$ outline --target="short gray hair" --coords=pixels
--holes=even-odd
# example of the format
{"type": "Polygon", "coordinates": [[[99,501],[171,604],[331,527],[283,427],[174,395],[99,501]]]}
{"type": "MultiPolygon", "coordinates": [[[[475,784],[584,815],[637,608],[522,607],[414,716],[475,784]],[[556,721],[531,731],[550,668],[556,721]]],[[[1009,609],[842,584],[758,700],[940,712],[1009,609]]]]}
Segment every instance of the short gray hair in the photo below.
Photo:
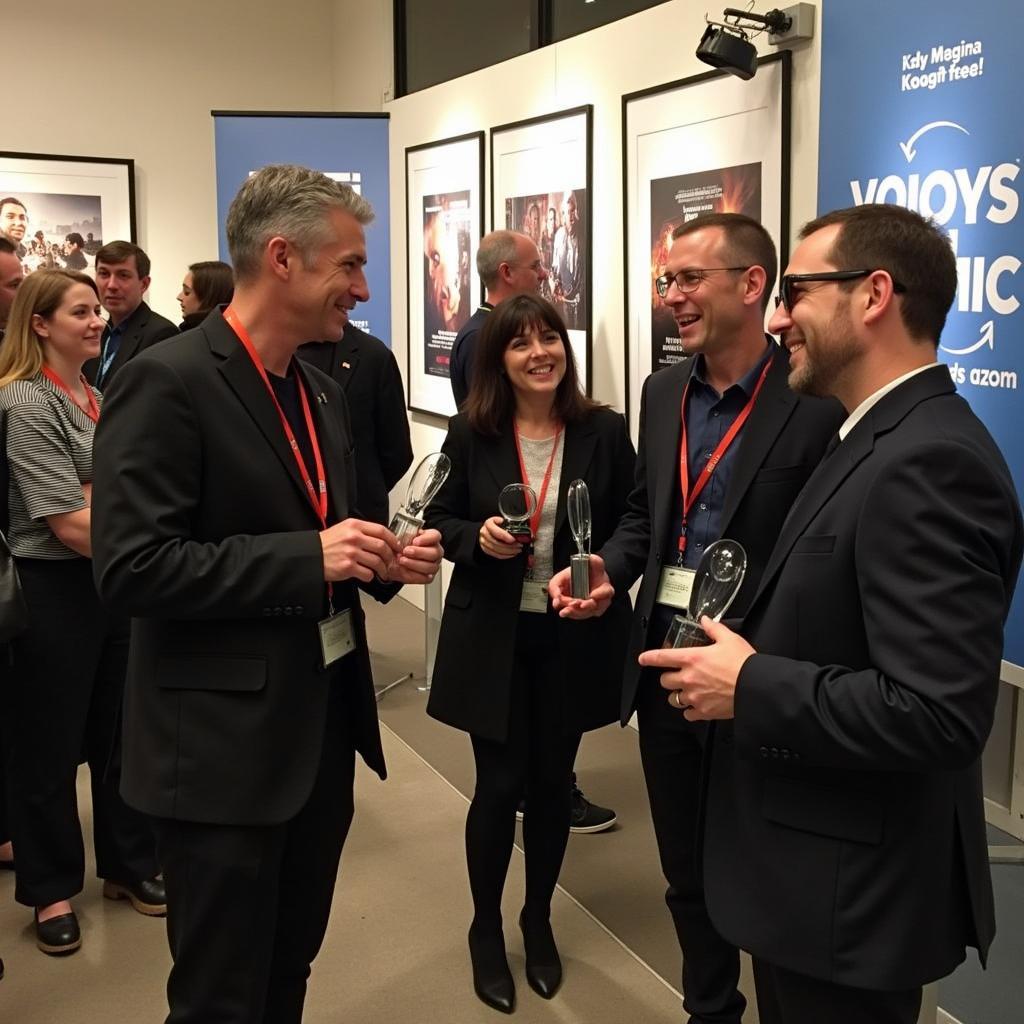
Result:
{"type": "Polygon", "coordinates": [[[275,236],[287,238],[299,251],[306,266],[310,266],[327,236],[327,217],[332,209],[343,209],[364,226],[375,217],[371,204],[348,185],[337,182],[320,172],[296,165],[267,165],[245,180],[232,202],[226,219],[226,236],[236,279],[253,278],[258,272],[263,249],[268,241],[275,236]]]}
{"type": "Polygon", "coordinates": [[[477,271],[485,288],[489,288],[497,281],[499,268],[502,263],[513,263],[517,256],[517,240],[528,236],[509,230],[497,230],[488,234],[481,240],[476,259],[477,271]]]}

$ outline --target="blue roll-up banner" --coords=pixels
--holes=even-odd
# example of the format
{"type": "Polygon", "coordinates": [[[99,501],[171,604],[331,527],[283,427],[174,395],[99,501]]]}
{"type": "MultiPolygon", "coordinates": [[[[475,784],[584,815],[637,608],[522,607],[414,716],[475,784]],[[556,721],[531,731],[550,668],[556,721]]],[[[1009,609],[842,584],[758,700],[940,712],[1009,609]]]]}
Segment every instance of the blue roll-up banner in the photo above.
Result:
{"type": "MultiPolygon", "coordinates": [[[[975,0],[968,4],[938,4],[931,0],[862,0],[824,5],[819,164],[819,212],[864,203],[895,203],[934,218],[949,234],[956,254],[959,276],[958,293],[940,341],[939,358],[947,363],[958,390],[986,423],[1006,457],[1020,493],[1024,479],[1024,314],[1020,299],[1024,289],[1021,259],[1024,254],[1024,220],[1020,217],[1021,159],[1024,154],[1024,118],[1021,114],[1019,0],[975,0]]],[[[1024,666],[1024,599],[1019,591],[1007,626],[1005,659],[1024,666]]]]}
{"type": "Polygon", "coordinates": [[[387,114],[303,114],[212,111],[214,119],[220,258],[229,262],[224,226],[229,205],[243,181],[255,170],[272,163],[294,163],[316,169],[350,185],[372,203],[376,217],[366,229],[368,262],[366,272],[371,299],[354,310],[351,323],[391,344],[389,185],[389,122],[387,114]]]}

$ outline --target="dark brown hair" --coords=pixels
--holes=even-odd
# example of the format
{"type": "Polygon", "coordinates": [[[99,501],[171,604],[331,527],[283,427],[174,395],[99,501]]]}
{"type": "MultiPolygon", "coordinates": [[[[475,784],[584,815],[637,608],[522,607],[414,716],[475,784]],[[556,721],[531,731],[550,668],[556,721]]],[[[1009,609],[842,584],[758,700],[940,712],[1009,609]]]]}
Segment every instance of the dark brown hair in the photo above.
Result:
{"type": "Polygon", "coordinates": [[[189,265],[188,269],[192,276],[192,289],[200,303],[200,311],[206,312],[217,306],[230,303],[233,297],[234,283],[233,271],[230,265],[221,261],[212,260],[197,262],[189,265]]]}
{"type": "Polygon", "coordinates": [[[577,422],[602,405],[587,397],[581,389],[576,364],[564,322],[553,305],[536,294],[522,294],[504,300],[488,315],[477,342],[473,365],[471,385],[465,408],[469,425],[477,432],[488,435],[499,435],[514,415],[515,399],[513,389],[504,370],[504,354],[511,341],[535,327],[555,330],[560,335],[565,353],[565,373],[554,394],[553,413],[562,423],[577,422]]]}
{"type": "MultiPolygon", "coordinates": [[[[899,309],[904,326],[912,338],[938,343],[957,289],[956,259],[947,236],[933,221],[905,208],[890,204],[869,204],[832,211],[807,223],[800,232],[801,240],[831,225],[840,225],[841,229],[827,258],[839,270],[885,270],[904,291],[900,297],[899,309]]],[[[853,281],[840,284],[849,291],[860,282],[853,281]]]]}
{"type": "Polygon", "coordinates": [[[109,265],[120,264],[134,258],[137,274],[140,279],[150,276],[151,264],[148,255],[139,246],[127,241],[117,240],[106,244],[96,252],[94,263],[98,267],[101,262],[109,265]]]}
{"type": "Polygon", "coordinates": [[[762,309],[766,310],[775,285],[778,269],[778,262],[775,245],[769,233],[759,222],[748,216],[736,213],[710,213],[699,216],[676,227],[671,235],[673,240],[706,228],[721,228],[723,233],[722,257],[724,263],[730,266],[759,266],[765,271],[766,279],[764,292],[762,296],[762,309]]]}

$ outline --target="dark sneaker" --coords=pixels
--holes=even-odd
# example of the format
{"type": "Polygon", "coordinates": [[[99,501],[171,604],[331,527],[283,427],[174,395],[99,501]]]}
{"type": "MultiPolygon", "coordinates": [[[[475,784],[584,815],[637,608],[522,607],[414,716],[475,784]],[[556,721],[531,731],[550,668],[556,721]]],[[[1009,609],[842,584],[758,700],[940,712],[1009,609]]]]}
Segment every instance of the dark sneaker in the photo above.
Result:
{"type": "Polygon", "coordinates": [[[609,829],[617,822],[617,815],[613,810],[591,803],[584,795],[578,786],[573,785],[571,800],[570,833],[598,833],[609,829]]]}

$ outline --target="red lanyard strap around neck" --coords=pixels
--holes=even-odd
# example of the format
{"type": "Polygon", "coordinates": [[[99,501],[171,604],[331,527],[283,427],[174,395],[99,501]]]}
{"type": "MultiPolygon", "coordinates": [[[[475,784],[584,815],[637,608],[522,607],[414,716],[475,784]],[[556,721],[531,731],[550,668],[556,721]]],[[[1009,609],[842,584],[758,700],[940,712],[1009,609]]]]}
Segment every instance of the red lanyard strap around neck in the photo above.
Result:
{"type": "Polygon", "coordinates": [[[94,423],[98,422],[100,411],[96,398],[85,377],[80,375],[87,399],[88,408],[82,408],[72,391],[51,367],[45,364],[42,368],[43,375],[57,387],[68,395],[72,402],[88,416],[94,423]]]}
{"type": "Polygon", "coordinates": [[[690,510],[749,417],[775,356],[769,358],[761,373],[749,399],[719,443],[698,475],[691,491],[689,477],[686,409],[691,377],[684,390],[681,408],[682,432],[680,452],[680,480],[683,502],[682,526],[678,542],[678,549],[680,556],[686,551],[686,537],[687,521],[690,510]]]}
{"type": "Polygon", "coordinates": [[[274,390],[262,361],[246,329],[232,308],[228,307],[224,313],[224,318],[232,328],[249,356],[263,381],[280,419],[284,433],[297,465],[311,505],[321,524],[321,528],[326,529],[328,501],[326,474],[309,401],[300,375],[296,371],[296,382],[314,459],[317,478],[316,488],[306,466],[293,430],[274,390]]]}
{"type": "MultiPolygon", "coordinates": [[[[554,463],[563,427],[560,425],[556,431],[551,453],[538,496],[537,506],[533,514],[530,518],[530,529],[532,539],[537,536],[548,489],[553,472],[554,463]]],[[[522,483],[529,486],[530,482],[523,454],[518,424],[514,422],[514,433],[520,469],[522,483]]],[[[529,559],[532,566],[532,554],[529,559]]]]}

